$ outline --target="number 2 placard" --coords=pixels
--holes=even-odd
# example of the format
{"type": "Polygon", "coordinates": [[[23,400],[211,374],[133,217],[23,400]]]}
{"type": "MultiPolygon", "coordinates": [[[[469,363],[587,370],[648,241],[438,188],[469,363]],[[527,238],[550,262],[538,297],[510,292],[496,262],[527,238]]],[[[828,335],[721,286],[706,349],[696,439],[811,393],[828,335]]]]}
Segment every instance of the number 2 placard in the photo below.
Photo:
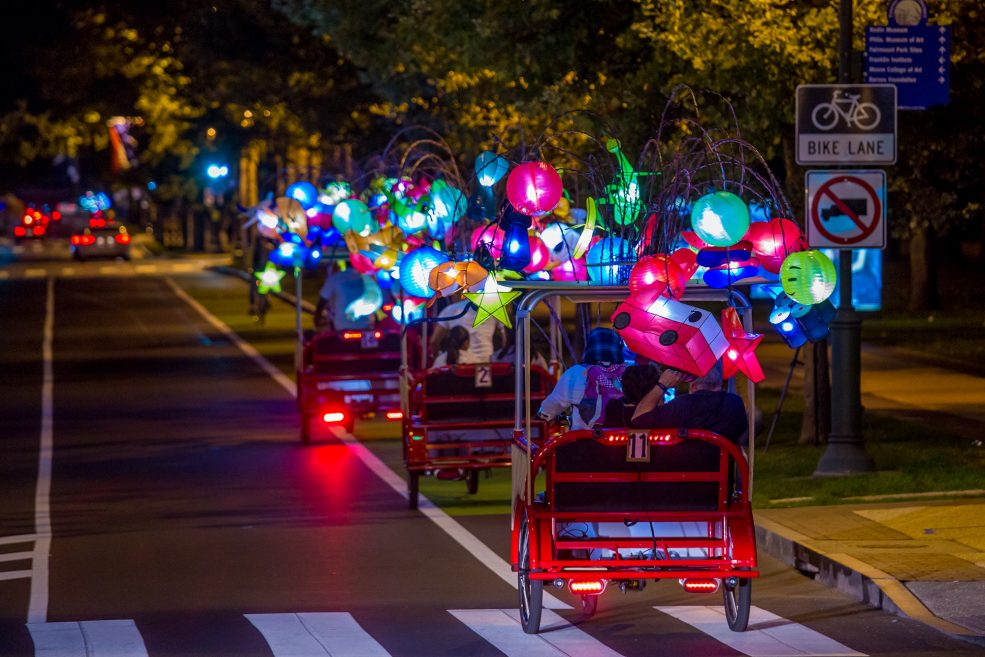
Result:
{"type": "Polygon", "coordinates": [[[477,365],[475,368],[474,388],[488,388],[492,387],[492,382],[491,365],[477,365]]]}

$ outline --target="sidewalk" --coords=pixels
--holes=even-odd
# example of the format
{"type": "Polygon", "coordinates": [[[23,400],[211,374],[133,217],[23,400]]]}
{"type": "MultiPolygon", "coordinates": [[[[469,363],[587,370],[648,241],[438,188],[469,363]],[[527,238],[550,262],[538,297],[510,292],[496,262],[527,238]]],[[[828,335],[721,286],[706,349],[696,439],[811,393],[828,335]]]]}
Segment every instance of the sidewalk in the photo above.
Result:
{"type": "Polygon", "coordinates": [[[795,568],[868,604],[907,616],[950,634],[985,646],[985,493],[983,489],[976,497],[954,501],[924,501],[917,497],[912,502],[755,510],[759,548],[795,568]]]}

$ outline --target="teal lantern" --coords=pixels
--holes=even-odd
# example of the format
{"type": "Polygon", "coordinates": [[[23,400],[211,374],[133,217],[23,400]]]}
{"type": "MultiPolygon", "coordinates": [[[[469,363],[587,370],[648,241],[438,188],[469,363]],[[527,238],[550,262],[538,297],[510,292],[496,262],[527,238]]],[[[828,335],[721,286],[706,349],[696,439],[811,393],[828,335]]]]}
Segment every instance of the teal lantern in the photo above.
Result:
{"type": "Polygon", "coordinates": [[[447,184],[444,180],[438,179],[432,183],[430,191],[431,204],[430,211],[431,217],[434,221],[443,223],[446,228],[450,226],[463,216],[468,206],[467,198],[460,190],[447,184]]]}
{"type": "Polygon", "coordinates": [[[836,266],[828,257],[818,250],[809,250],[792,253],[785,258],[780,268],[780,281],[784,291],[789,297],[800,304],[813,305],[824,301],[833,293],[837,280],[836,266]]]}
{"type": "Polygon", "coordinates": [[[696,201],[691,211],[691,223],[694,231],[707,245],[722,247],[730,246],[741,240],[748,230],[750,223],[749,210],[745,203],[737,195],[724,191],[716,191],[703,196],[696,201]]]}
{"type": "Polygon", "coordinates": [[[509,162],[501,156],[497,155],[491,151],[484,151],[477,156],[474,167],[479,184],[485,187],[491,187],[497,183],[509,170],[509,162]]]}
{"type": "Polygon", "coordinates": [[[332,218],[333,226],[340,232],[344,234],[350,230],[362,236],[366,236],[376,231],[378,224],[374,221],[370,211],[365,203],[357,199],[348,199],[341,202],[335,207],[332,218]]]}

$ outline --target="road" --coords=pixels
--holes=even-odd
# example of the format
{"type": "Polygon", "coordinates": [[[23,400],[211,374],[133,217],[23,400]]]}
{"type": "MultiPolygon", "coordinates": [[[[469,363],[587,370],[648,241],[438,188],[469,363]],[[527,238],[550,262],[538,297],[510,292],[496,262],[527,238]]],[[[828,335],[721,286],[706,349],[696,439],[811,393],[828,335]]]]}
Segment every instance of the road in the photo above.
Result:
{"type": "MultiPolygon", "coordinates": [[[[982,648],[952,640],[915,622],[863,606],[761,555],[762,578],[755,583],[753,625],[745,635],[731,634],[717,615],[721,598],[686,596],[672,581],[650,586],[643,593],[606,592],[594,619],[584,621],[563,604],[544,615],[554,630],[525,636],[514,619],[517,592],[505,572],[509,550],[508,516],[481,512],[448,514],[425,503],[420,511],[408,511],[399,476],[376,457],[388,440],[360,440],[366,426],[358,423],[354,434],[324,435],[313,447],[300,446],[291,387],[276,379],[188,299],[186,289],[210,308],[213,299],[246,298],[242,282],[209,272],[137,276],[95,271],[91,277],[0,279],[0,436],[0,655],[90,656],[357,656],[409,657],[723,655],[977,655],[982,648]]],[[[285,367],[291,358],[286,350],[273,364],[285,367]]],[[[558,601],[571,604],[574,598],[559,592],[558,601]]]]}

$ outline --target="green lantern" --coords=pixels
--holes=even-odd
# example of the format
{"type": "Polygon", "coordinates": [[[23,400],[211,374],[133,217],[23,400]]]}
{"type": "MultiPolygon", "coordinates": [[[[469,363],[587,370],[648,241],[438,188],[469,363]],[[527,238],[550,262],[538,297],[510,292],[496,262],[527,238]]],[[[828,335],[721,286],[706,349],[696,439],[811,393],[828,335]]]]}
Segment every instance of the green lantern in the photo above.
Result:
{"type": "Polygon", "coordinates": [[[748,208],[741,198],[727,191],[716,191],[703,196],[696,201],[691,212],[691,222],[694,232],[706,243],[711,246],[724,247],[730,246],[741,240],[748,230],[750,223],[748,208]]]}
{"type": "Polygon", "coordinates": [[[374,220],[366,204],[359,199],[347,199],[336,205],[333,214],[333,226],[341,233],[351,230],[361,236],[366,236],[378,230],[379,226],[374,220]]]}
{"type": "Polygon", "coordinates": [[[619,165],[619,170],[612,183],[606,186],[607,195],[606,202],[612,206],[614,220],[617,225],[626,225],[635,223],[643,208],[640,177],[647,174],[641,174],[635,170],[621,149],[619,142],[614,139],[608,139],[606,145],[607,150],[615,156],[619,165]]]}
{"type": "Polygon", "coordinates": [[[793,253],[787,256],[780,267],[780,280],[784,291],[792,300],[805,305],[813,305],[824,301],[833,293],[837,280],[836,266],[828,257],[818,250],[808,250],[793,253]]]}

